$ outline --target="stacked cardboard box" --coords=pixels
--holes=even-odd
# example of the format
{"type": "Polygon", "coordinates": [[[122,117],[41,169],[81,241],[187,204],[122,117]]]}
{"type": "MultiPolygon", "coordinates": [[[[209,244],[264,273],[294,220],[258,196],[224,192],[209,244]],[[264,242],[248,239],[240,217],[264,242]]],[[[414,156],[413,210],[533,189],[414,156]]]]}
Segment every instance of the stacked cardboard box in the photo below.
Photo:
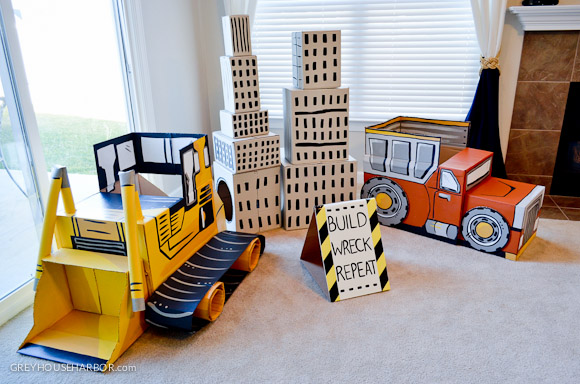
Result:
{"type": "Polygon", "coordinates": [[[215,189],[224,203],[227,230],[231,230],[254,233],[280,227],[281,223],[280,179],[279,171],[280,159],[280,136],[269,132],[268,112],[260,109],[260,101],[257,60],[252,54],[251,47],[249,17],[245,15],[227,16],[222,18],[226,56],[220,57],[225,108],[220,114],[221,130],[213,133],[214,155],[214,171],[215,189]]]}
{"type": "Polygon", "coordinates": [[[285,229],[307,228],[310,222],[314,206],[324,204],[356,199],[356,190],[357,168],[355,159],[349,156],[349,88],[341,88],[341,31],[293,32],[293,88],[284,88],[284,128],[285,132],[284,159],[282,159],[283,225],[285,229]]]}

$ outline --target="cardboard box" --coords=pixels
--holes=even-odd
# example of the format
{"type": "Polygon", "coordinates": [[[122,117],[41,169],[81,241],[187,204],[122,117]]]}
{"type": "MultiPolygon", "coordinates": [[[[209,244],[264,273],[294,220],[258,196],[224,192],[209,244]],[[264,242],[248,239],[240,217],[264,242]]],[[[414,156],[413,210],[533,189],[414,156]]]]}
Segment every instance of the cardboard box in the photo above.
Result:
{"type": "Polygon", "coordinates": [[[232,15],[222,17],[222,21],[224,42],[225,52],[227,56],[248,56],[252,54],[249,15],[232,15]]]}
{"type": "Polygon", "coordinates": [[[286,160],[294,164],[316,162],[348,160],[349,128],[349,88],[304,90],[284,88],[284,112],[285,152],[286,160]]]}
{"type": "Polygon", "coordinates": [[[536,234],[545,187],[492,177],[491,172],[493,153],[467,147],[457,153],[453,148],[465,138],[470,123],[400,117],[387,122],[366,128],[366,151],[364,165],[364,184],[361,190],[361,198],[375,198],[377,202],[377,212],[380,224],[395,226],[424,235],[466,245],[478,250],[517,260],[536,234]],[[451,145],[446,150],[442,144],[444,140],[451,145]]]}
{"type": "Polygon", "coordinates": [[[234,173],[216,161],[213,166],[214,170],[215,189],[224,204],[223,209],[225,213],[227,230],[238,230],[249,233],[255,233],[281,227],[280,170],[279,166],[241,173],[234,173]]]}
{"type": "Polygon", "coordinates": [[[318,31],[296,32],[292,33],[292,45],[293,83],[294,87],[301,89],[311,89],[334,88],[340,87],[341,83],[341,30],[335,30],[333,31],[318,31]]]}
{"type": "Polygon", "coordinates": [[[241,113],[233,113],[221,109],[220,114],[221,132],[227,136],[234,138],[240,138],[257,136],[262,135],[267,135],[269,132],[269,118],[267,109],[253,112],[241,113]]]}
{"type": "Polygon", "coordinates": [[[357,162],[352,156],[347,160],[338,160],[331,163],[326,162],[295,164],[282,160],[283,218],[283,226],[286,230],[307,228],[310,223],[312,212],[315,206],[355,199],[357,194],[357,162]]]}
{"type": "Polygon", "coordinates": [[[214,152],[214,157],[216,161],[233,173],[237,173],[244,172],[277,166],[280,164],[280,140],[279,135],[271,133],[267,135],[238,139],[234,139],[225,135],[219,131],[213,132],[214,152]]]}
{"type": "Polygon", "coordinates": [[[234,57],[222,56],[220,58],[222,79],[225,109],[233,113],[259,111],[260,107],[259,85],[257,60],[256,56],[250,56],[234,57]]]}

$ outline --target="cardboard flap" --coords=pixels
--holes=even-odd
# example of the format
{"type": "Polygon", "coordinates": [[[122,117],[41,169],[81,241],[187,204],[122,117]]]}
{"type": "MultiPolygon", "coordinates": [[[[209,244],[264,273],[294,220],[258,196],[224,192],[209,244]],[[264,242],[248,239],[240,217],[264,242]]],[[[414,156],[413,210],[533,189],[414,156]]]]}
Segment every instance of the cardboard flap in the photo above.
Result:
{"type": "Polygon", "coordinates": [[[300,259],[305,267],[310,273],[316,282],[320,287],[328,299],[330,299],[328,291],[324,268],[322,261],[322,257],[319,239],[318,230],[316,226],[316,217],[314,213],[311,219],[306,238],[302,251],[300,259]]]}

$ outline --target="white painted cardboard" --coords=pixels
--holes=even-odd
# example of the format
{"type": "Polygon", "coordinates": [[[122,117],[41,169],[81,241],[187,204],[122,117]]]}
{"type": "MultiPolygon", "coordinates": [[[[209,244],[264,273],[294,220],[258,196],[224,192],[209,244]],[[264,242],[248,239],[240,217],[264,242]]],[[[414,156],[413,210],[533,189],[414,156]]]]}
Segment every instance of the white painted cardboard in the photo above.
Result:
{"type": "Polygon", "coordinates": [[[253,112],[241,113],[232,113],[226,110],[221,110],[220,112],[221,132],[232,138],[240,138],[257,136],[261,135],[265,135],[269,133],[269,118],[267,109],[253,112]]]}
{"type": "Polygon", "coordinates": [[[228,230],[252,233],[260,232],[275,228],[279,228],[281,224],[280,173],[280,167],[277,166],[243,173],[232,173],[218,162],[213,162],[215,189],[224,203],[224,209],[226,213],[226,226],[228,230]],[[229,202],[230,207],[226,207],[229,202]]]}
{"type": "Polygon", "coordinates": [[[342,160],[348,159],[349,128],[349,88],[305,90],[291,88],[285,88],[283,93],[284,99],[284,116],[285,150],[286,159],[293,164],[342,160]]]}
{"type": "Polygon", "coordinates": [[[233,113],[256,111],[260,111],[260,102],[258,72],[257,60],[256,56],[249,56],[235,57],[221,56],[220,59],[223,89],[225,109],[233,113]]]}
{"type": "Polygon", "coordinates": [[[293,69],[293,86],[300,89],[311,89],[334,88],[340,87],[341,83],[341,30],[333,31],[315,31],[293,32],[292,37],[293,53],[292,57],[293,69]]]}
{"type": "Polygon", "coordinates": [[[283,226],[286,230],[307,228],[310,223],[313,208],[320,205],[355,199],[357,194],[357,162],[352,156],[346,160],[338,160],[331,163],[325,162],[298,164],[290,163],[282,159],[282,167],[283,226]]]}
{"type": "Polygon", "coordinates": [[[227,56],[248,56],[252,54],[250,32],[250,21],[248,15],[233,15],[222,17],[222,21],[224,42],[225,52],[227,56]]]}
{"type": "Polygon", "coordinates": [[[238,139],[234,139],[218,131],[213,132],[214,154],[214,159],[219,162],[232,173],[239,173],[277,166],[280,164],[280,136],[271,132],[267,135],[238,139]]]}

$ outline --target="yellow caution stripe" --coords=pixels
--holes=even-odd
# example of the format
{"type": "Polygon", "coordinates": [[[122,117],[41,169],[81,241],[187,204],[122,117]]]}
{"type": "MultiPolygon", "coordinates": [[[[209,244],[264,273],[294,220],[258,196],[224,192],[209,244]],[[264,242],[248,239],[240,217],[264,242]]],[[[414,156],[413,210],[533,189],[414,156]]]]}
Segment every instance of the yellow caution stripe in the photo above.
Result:
{"type": "Polygon", "coordinates": [[[376,201],[373,197],[372,199],[367,199],[367,205],[369,221],[371,227],[372,237],[376,260],[377,270],[379,273],[379,277],[382,291],[390,290],[390,284],[388,280],[387,270],[385,257],[381,239],[381,235],[377,212],[377,205],[376,201]]]}
{"type": "Polygon", "coordinates": [[[331,302],[339,301],[340,299],[335,268],[333,261],[329,234],[327,224],[326,208],[323,206],[317,208],[316,219],[317,225],[318,227],[319,239],[326,278],[331,302]]]}

